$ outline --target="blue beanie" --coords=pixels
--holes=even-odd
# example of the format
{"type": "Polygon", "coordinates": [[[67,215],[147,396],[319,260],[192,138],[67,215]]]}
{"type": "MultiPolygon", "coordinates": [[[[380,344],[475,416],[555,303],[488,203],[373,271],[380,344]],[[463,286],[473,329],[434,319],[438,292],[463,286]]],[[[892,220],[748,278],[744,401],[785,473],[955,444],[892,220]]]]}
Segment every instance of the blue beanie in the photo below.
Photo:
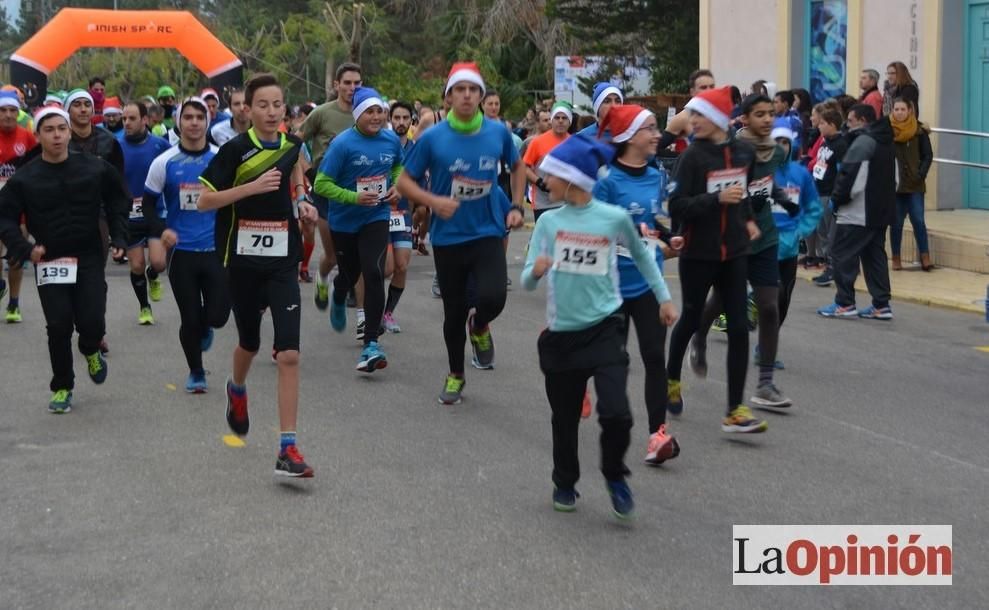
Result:
{"type": "Polygon", "coordinates": [[[19,99],[16,93],[12,91],[0,91],[0,107],[12,107],[20,109],[21,107],[19,99]]]}
{"type": "Polygon", "coordinates": [[[352,113],[355,121],[367,110],[373,106],[378,106],[385,110],[386,107],[381,96],[376,90],[370,87],[361,86],[356,89],[353,98],[353,109],[352,113]]]}
{"type": "Polygon", "coordinates": [[[786,138],[790,141],[791,147],[796,137],[796,135],[792,129],[790,120],[786,117],[779,117],[774,120],[771,134],[771,138],[775,140],[782,137],[786,138]]]}
{"type": "Polygon", "coordinates": [[[601,166],[610,163],[614,155],[614,149],[608,144],[578,134],[570,137],[550,151],[541,163],[539,169],[545,173],[562,179],[587,192],[591,192],[597,180],[598,172],[601,166]]]}
{"type": "Polygon", "coordinates": [[[620,100],[619,104],[624,102],[624,96],[621,90],[609,82],[600,82],[594,85],[592,103],[595,116],[598,116],[598,111],[604,99],[611,94],[617,94],[620,100]]]}

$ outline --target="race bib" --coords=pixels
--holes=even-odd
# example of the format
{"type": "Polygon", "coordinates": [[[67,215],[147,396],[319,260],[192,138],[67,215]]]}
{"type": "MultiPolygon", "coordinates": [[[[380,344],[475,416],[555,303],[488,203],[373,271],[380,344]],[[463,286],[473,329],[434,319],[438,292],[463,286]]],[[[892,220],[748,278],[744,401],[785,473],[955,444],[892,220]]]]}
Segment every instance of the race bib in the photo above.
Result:
{"type": "Polygon", "coordinates": [[[184,183],[180,185],[179,195],[180,197],[180,209],[184,211],[198,211],[198,202],[204,188],[201,183],[184,183]]]}
{"type": "Polygon", "coordinates": [[[726,168],[728,169],[716,170],[707,173],[707,193],[717,193],[730,187],[736,185],[741,186],[744,190],[747,186],[747,172],[746,168],[726,168]]]}
{"type": "Polygon", "coordinates": [[[608,256],[610,244],[610,240],[606,237],[574,232],[558,231],[556,235],[553,257],[555,271],[582,275],[599,276],[606,275],[608,271],[608,256]]]}
{"type": "Polygon", "coordinates": [[[129,217],[132,220],[138,220],[144,218],[143,213],[143,198],[134,198],[132,201],[132,206],[130,210],[129,217]]]}
{"type": "Polygon", "coordinates": [[[465,201],[480,199],[486,196],[490,193],[492,186],[492,182],[488,180],[479,180],[470,178],[463,176],[453,176],[451,184],[451,197],[458,200],[465,201]]]}
{"type": "Polygon", "coordinates": [[[813,172],[813,178],[816,180],[823,180],[827,171],[827,163],[819,161],[814,165],[813,172]]]}
{"type": "Polygon", "coordinates": [[[766,176],[762,178],[754,181],[748,186],[748,192],[750,197],[759,197],[770,198],[772,193],[773,183],[772,176],[766,176]]]}
{"type": "Polygon", "coordinates": [[[376,175],[378,176],[362,177],[357,178],[357,189],[358,193],[372,193],[377,195],[379,199],[384,198],[387,191],[387,177],[383,175],[376,175]]]}
{"type": "Polygon", "coordinates": [[[241,220],[238,224],[237,254],[241,255],[274,257],[287,256],[289,236],[288,229],[288,221],[275,221],[241,220]]]}
{"type": "Polygon", "coordinates": [[[62,258],[40,262],[36,266],[36,276],[37,286],[42,286],[52,284],[75,284],[77,277],[77,259],[72,257],[64,257],[62,258]]]}
{"type": "Polygon", "coordinates": [[[392,211],[389,222],[389,232],[403,232],[407,231],[407,226],[405,222],[405,216],[404,212],[398,211],[392,211]]]}

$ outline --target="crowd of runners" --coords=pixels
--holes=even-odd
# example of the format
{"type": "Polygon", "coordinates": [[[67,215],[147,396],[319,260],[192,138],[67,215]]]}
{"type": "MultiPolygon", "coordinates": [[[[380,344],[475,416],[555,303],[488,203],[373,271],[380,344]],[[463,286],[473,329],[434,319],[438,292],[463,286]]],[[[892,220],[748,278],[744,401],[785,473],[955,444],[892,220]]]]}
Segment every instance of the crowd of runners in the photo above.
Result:
{"type": "MultiPolygon", "coordinates": [[[[139,325],[151,325],[166,275],[180,315],[178,339],[189,370],[185,390],[194,395],[209,391],[203,359],[232,313],[238,341],[226,368],[226,421],[236,436],[249,434],[249,369],[262,348],[260,329],[266,315],[273,325],[280,435],[275,474],[295,477],[314,476],[297,445],[301,309],[300,283],[313,282],[313,304],[337,333],[351,328],[362,347],[355,369],[369,375],[388,367],[382,336],[401,332],[399,308],[413,251],[430,254],[435,267],[433,295],[441,299],[448,371],[437,373],[439,403],[457,406],[465,396],[468,342],[472,368],[488,372],[496,367],[494,331],[512,283],[505,261],[510,232],[523,227],[528,209],[535,219],[519,284],[528,291],[546,283],[546,324],[538,339],[538,359],[552,416],[553,505],[558,511],[573,511],[578,497],[578,425],[596,410],[601,432],[601,466],[616,515],[628,519],[635,510],[625,461],[634,421],[627,392],[628,336],[633,325],[645,373],[644,461],[654,467],[680,455],[668,420],[684,412],[683,360],[700,378],[707,377],[706,338],[712,328],[727,336],[727,392],[721,428],[726,433],[764,433],[769,423],[750,409],[787,410],[793,403],[778,386],[780,333],[800,265],[820,268],[819,285],[837,284],[834,302],[818,311],[823,316],[891,320],[885,229],[904,220],[896,205],[921,192],[932,154],[926,128],[916,118],[917,99],[906,86],[886,104],[864,85],[862,100],[825,100],[812,107],[806,91],[776,91],[760,80],[743,96],[736,87],[717,87],[712,72],[700,69],[690,76],[690,101],[664,125],[645,107],[627,103],[619,86],[598,82],[586,117],[564,100],[542,104],[515,125],[501,118],[499,94],[487,88],[476,64],[453,64],[438,108],[388,98],[367,84],[360,65],[345,63],[336,70],[332,101],[289,107],[279,81],[272,74],[257,74],[240,89],[180,97],[166,85],[155,96],[120,102],[97,77],[85,88],[51,94],[30,114],[16,88],[0,90],[0,235],[7,264],[0,299],[9,291],[5,321],[21,322],[20,297],[25,269],[33,270],[44,317],[52,371],[48,411],[67,414],[74,404],[73,333],[93,383],[105,383],[108,371],[105,269],[109,259],[128,265],[139,325]],[[670,258],[677,258],[681,303],[675,306],[662,271],[670,258]],[[872,299],[871,307],[856,309],[854,283],[861,263],[872,299]],[[744,400],[750,358],[758,370],[755,391],[744,400]],[[318,238],[323,254],[311,262],[318,238]]],[[[924,242],[920,249],[924,270],[932,267],[924,242]]],[[[894,270],[899,266],[899,240],[894,237],[894,270]]]]}

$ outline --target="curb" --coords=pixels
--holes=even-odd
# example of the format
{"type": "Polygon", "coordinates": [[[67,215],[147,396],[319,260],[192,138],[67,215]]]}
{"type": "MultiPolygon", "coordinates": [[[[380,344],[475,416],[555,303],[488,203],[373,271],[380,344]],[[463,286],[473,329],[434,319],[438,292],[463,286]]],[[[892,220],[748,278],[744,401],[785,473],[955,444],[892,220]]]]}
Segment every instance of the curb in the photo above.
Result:
{"type": "MultiPolygon", "coordinates": [[[[892,292],[892,300],[912,303],[920,305],[965,312],[965,313],[984,314],[985,312],[984,306],[971,303],[934,296],[920,296],[913,294],[905,293],[898,293],[895,289],[892,292]]],[[[798,278],[805,280],[809,284],[813,285],[812,278],[806,277],[801,277],[798,272],[798,278]]],[[[862,290],[856,287],[856,293],[868,294],[867,290],[862,290]]]]}

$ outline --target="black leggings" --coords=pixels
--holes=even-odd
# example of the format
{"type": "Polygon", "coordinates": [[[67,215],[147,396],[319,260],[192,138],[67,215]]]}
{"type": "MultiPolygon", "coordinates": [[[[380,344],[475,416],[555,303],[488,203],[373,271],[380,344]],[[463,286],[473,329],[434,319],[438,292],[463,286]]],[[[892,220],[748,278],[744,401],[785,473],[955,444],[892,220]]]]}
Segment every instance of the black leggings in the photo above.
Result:
{"type": "Polygon", "coordinates": [[[226,277],[220,260],[215,252],[200,252],[173,250],[170,255],[168,270],[169,281],[176,300],[181,322],[179,332],[180,341],[190,372],[203,370],[201,342],[210,328],[221,328],[228,322],[231,307],[226,277]]]}
{"type": "Polygon", "coordinates": [[[727,356],[728,385],[727,398],[727,412],[742,404],[748,361],[747,294],[747,257],[741,256],[727,261],[705,261],[679,258],[679,269],[682,298],[682,311],[680,319],[672,331],[667,369],[669,379],[680,380],[683,359],[691,338],[699,328],[708,293],[713,286],[723,296],[727,320],[728,349],[727,356]]]}
{"type": "Polygon", "coordinates": [[[781,327],[787,315],[796,281],[797,267],[797,256],[779,261],[779,265],[781,282],[778,301],[779,323],[781,327]]]}
{"type": "Polygon", "coordinates": [[[388,245],[390,241],[388,221],[377,221],[362,226],[357,233],[330,231],[336,253],[339,272],[334,281],[333,299],[339,304],[345,300],[347,294],[354,286],[362,275],[364,279],[364,303],[366,326],[364,345],[379,339],[381,319],[385,306],[384,273],[388,245]]]}
{"type": "Polygon", "coordinates": [[[665,365],[666,328],[659,320],[659,304],[653,292],[649,291],[639,296],[625,299],[622,308],[625,323],[624,339],[627,346],[629,327],[634,321],[641,357],[645,368],[645,399],[648,416],[650,433],[657,431],[666,421],[667,395],[667,375],[665,365]]]}
{"type": "Polygon", "coordinates": [[[483,329],[501,313],[506,301],[506,286],[507,268],[502,237],[488,237],[449,246],[434,246],[434,259],[444,307],[444,318],[443,331],[451,373],[463,375],[464,369],[466,326],[469,307],[475,307],[474,329],[483,329]],[[476,279],[476,298],[468,304],[467,286],[470,275],[476,279]]]}

